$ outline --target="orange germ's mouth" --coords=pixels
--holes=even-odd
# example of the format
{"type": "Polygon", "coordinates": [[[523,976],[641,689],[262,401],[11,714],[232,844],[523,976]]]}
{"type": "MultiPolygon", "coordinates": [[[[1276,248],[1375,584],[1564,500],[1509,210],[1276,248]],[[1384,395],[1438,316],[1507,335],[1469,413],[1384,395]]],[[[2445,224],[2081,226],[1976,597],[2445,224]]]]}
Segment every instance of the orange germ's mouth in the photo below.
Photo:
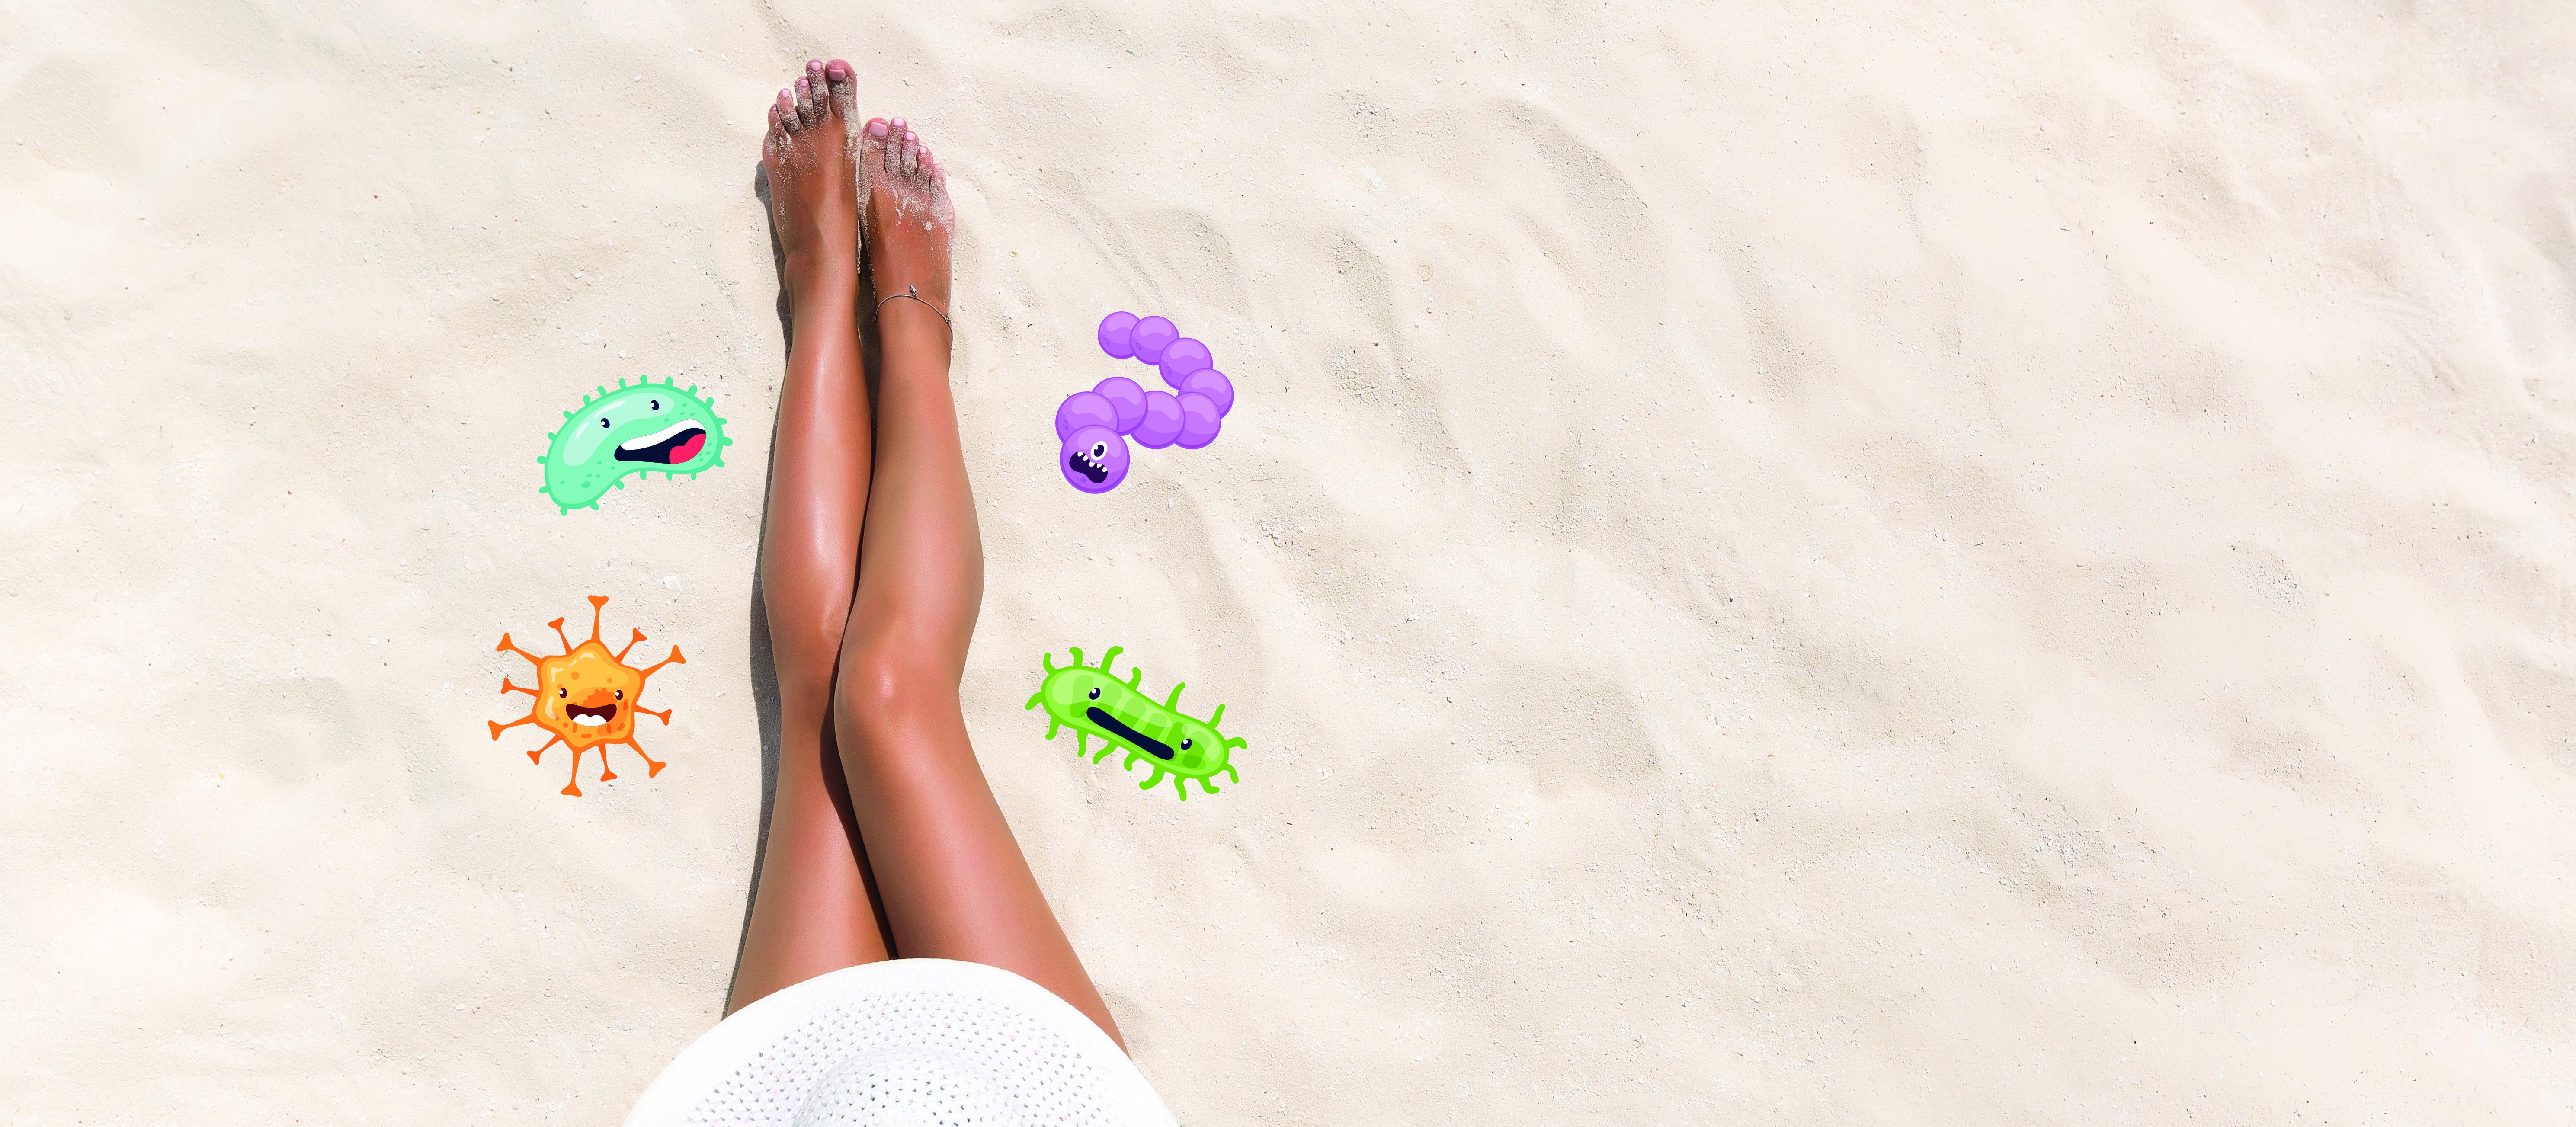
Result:
{"type": "Polygon", "coordinates": [[[567,713],[573,723],[583,725],[606,725],[617,713],[617,706],[613,704],[594,707],[577,705],[568,706],[567,713]]]}

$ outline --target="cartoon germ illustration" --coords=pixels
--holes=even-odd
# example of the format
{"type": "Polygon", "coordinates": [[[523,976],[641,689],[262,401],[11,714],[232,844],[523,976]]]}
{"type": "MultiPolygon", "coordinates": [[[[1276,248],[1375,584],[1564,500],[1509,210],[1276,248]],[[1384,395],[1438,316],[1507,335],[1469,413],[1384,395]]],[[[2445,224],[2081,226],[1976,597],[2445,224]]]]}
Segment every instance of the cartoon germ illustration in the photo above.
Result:
{"type": "Polygon", "coordinates": [[[1073,393],[1059,407],[1054,423],[1060,442],[1058,465],[1067,482],[1082,492],[1097,494],[1117,488],[1131,466],[1125,438],[1149,449],[1200,449],[1215,441],[1235,400],[1233,384],[1225,374],[1213,368],[1213,355],[1203,342],[1180,336],[1170,320],[1118,311],[1105,317],[1096,334],[1103,352],[1115,358],[1134,358],[1157,368],[1173,392],[1143,390],[1134,380],[1121,376],[1104,379],[1091,391],[1073,393]]]}
{"type": "Polygon", "coordinates": [[[611,486],[621,488],[626,475],[662,471],[667,478],[685,474],[691,477],[722,465],[722,450],[731,443],[722,430],[726,420],[714,415],[711,403],[698,395],[696,385],[682,390],[673,380],[656,383],[641,375],[631,388],[622,378],[615,390],[599,386],[596,397],[586,395],[581,410],[565,412],[565,425],[551,436],[547,453],[538,460],[545,466],[542,489],[566,515],[574,508],[594,508],[611,486]]]}
{"type": "Polygon", "coordinates": [[[1207,794],[1219,793],[1212,780],[1219,772],[1239,783],[1239,775],[1230,762],[1230,750],[1248,745],[1245,739],[1224,737],[1217,727],[1226,708],[1221,703],[1205,722],[1176,711],[1183,684],[1175,684],[1167,700],[1158,704],[1140,692],[1141,668],[1131,669],[1131,677],[1122,682],[1109,672],[1110,663],[1124,648],[1110,646],[1097,669],[1084,665],[1082,649],[1069,647],[1074,665],[1060,669],[1052,664],[1052,653],[1041,656],[1046,679],[1023,708],[1043,707],[1049,718],[1048,739],[1067,726],[1077,731],[1077,754],[1089,754],[1088,739],[1096,735],[1105,745],[1091,760],[1096,764],[1123,746],[1129,750],[1121,770],[1146,760],[1154,773],[1138,787],[1151,790],[1169,773],[1182,800],[1187,800],[1186,780],[1198,779],[1207,794]]]}
{"type": "Polygon", "coordinates": [[[537,666],[537,685],[533,688],[513,685],[505,675],[502,693],[521,692],[536,698],[529,714],[507,724],[489,722],[492,738],[497,741],[503,730],[532,722],[554,735],[544,746],[526,753],[535,764],[544,752],[561,742],[573,749],[572,779],[560,793],[579,798],[578,769],[585,750],[601,747],[601,782],[619,777],[608,766],[606,744],[625,744],[646,760],[650,779],[666,765],[651,758],[634,739],[635,714],[654,714],[667,726],[671,712],[644,709],[639,702],[648,678],[666,665],[686,663],[676,645],[662,662],[640,670],[624,664],[626,654],[647,635],[636,629],[626,647],[612,654],[600,640],[600,615],[607,598],[595,595],[587,597],[594,610],[593,632],[587,641],[575,647],[563,632],[563,617],[549,623],[564,643],[565,654],[542,659],[516,646],[505,632],[495,651],[516,652],[537,666]]]}

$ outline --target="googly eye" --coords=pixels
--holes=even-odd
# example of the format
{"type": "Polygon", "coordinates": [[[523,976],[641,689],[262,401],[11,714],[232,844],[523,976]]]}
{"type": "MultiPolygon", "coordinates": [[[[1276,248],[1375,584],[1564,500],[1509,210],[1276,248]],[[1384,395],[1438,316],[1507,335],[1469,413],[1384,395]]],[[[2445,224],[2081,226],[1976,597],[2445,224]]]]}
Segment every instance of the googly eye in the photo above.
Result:
{"type": "Polygon", "coordinates": [[[1091,450],[1091,456],[1095,459],[1104,457],[1106,452],[1106,447],[1105,443],[1095,443],[1091,450]]]}

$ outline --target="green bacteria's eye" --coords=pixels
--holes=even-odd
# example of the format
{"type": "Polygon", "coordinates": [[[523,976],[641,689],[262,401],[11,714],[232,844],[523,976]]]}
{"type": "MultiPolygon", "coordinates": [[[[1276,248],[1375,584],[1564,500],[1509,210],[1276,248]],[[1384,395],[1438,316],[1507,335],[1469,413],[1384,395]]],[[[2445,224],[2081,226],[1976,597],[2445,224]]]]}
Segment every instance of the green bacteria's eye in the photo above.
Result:
{"type": "Polygon", "coordinates": [[[658,399],[649,400],[649,408],[654,411],[660,411],[660,405],[658,399]]]}
{"type": "Polygon", "coordinates": [[[1192,748],[1193,741],[1189,738],[1185,738],[1180,742],[1180,747],[1185,750],[1192,748]]]}
{"type": "Polygon", "coordinates": [[[1101,694],[1100,688],[1092,688],[1089,692],[1089,699],[1097,700],[1101,694]]]}
{"type": "Polygon", "coordinates": [[[600,425],[602,429],[609,429],[612,425],[609,419],[604,417],[600,419],[600,425]]]}

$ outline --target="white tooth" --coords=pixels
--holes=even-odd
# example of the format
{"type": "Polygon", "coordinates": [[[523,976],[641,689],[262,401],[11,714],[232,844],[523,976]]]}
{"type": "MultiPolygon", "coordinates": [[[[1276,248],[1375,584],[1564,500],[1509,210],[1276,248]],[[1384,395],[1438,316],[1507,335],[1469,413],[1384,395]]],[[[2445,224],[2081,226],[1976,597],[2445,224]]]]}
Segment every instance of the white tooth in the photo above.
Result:
{"type": "Polygon", "coordinates": [[[599,717],[588,715],[574,717],[575,723],[587,726],[595,726],[604,724],[605,720],[599,717]]]}
{"type": "Polygon", "coordinates": [[[698,428],[699,424],[684,420],[654,434],[640,437],[619,445],[619,449],[632,452],[646,449],[669,439],[685,430],[698,428]]]}

